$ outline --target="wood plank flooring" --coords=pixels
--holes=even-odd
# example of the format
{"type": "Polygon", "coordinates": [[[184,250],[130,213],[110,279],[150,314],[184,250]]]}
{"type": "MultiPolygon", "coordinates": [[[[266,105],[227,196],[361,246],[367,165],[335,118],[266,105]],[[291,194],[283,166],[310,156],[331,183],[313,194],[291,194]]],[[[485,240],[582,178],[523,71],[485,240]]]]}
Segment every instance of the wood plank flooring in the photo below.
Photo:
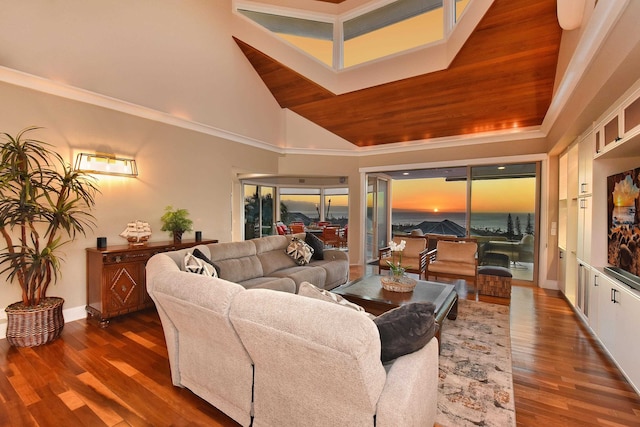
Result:
{"type": "MultiPolygon", "coordinates": [[[[188,390],[172,387],[163,333],[157,314],[152,309],[114,319],[108,328],[102,329],[92,321],[81,320],[66,324],[61,339],[45,346],[30,348],[11,348],[5,340],[0,340],[0,426],[184,426],[188,425],[233,426],[237,424],[188,390]]],[[[511,303],[511,324],[514,383],[517,422],[519,426],[640,426],[640,399],[583,326],[579,322],[566,302],[557,293],[529,287],[514,287],[511,303]]],[[[488,302],[505,302],[497,297],[488,302]]]]}

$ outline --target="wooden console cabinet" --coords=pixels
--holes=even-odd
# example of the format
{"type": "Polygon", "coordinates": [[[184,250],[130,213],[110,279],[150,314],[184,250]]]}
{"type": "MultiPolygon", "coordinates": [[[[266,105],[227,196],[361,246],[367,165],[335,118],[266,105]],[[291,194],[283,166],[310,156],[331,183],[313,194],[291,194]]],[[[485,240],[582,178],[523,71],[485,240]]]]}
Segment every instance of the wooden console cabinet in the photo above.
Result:
{"type": "Polygon", "coordinates": [[[145,269],[146,263],[150,257],[158,253],[182,249],[201,244],[217,243],[217,240],[203,240],[199,242],[192,240],[184,240],[178,244],[171,242],[150,242],[143,246],[110,246],[104,249],[92,248],[86,248],[87,260],[87,302],[86,309],[89,318],[94,317],[100,320],[100,325],[105,328],[112,317],[154,306],[146,290],[145,269]]]}

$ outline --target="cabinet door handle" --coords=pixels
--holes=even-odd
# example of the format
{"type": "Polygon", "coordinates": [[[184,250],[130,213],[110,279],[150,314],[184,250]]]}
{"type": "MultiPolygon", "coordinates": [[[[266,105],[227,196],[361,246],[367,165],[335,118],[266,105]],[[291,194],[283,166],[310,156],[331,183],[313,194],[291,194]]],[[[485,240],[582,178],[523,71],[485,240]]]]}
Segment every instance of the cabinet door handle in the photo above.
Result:
{"type": "Polygon", "coordinates": [[[599,286],[597,282],[597,280],[598,276],[594,276],[594,280],[593,284],[594,282],[594,287],[595,287],[599,286]]]}
{"type": "Polygon", "coordinates": [[[581,183],[581,193],[586,193],[587,191],[587,183],[581,183]]]}
{"type": "Polygon", "coordinates": [[[620,302],[616,300],[616,293],[618,292],[617,290],[612,288],[611,291],[611,301],[614,303],[618,303],[620,302]]]}

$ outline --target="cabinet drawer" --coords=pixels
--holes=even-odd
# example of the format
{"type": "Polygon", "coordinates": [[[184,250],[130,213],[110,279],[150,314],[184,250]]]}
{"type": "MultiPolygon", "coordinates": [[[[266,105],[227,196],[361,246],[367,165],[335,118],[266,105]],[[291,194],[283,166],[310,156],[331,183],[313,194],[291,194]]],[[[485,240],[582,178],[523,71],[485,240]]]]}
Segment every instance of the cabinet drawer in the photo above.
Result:
{"type": "Polygon", "coordinates": [[[109,253],[103,255],[103,264],[106,265],[123,263],[128,262],[145,262],[154,254],[150,251],[143,251],[145,252],[125,253],[127,252],[119,253],[109,253]]]}

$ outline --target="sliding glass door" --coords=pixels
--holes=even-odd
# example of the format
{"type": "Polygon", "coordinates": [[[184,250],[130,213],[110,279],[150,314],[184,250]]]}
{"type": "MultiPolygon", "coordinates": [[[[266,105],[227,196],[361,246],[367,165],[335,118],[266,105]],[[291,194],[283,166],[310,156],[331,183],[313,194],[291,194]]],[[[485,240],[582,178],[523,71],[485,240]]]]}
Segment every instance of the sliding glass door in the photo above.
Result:
{"type": "Polygon", "coordinates": [[[366,239],[366,260],[369,262],[377,258],[379,249],[386,246],[391,237],[388,234],[389,224],[389,215],[390,211],[389,204],[389,179],[374,175],[367,175],[366,239]]]}
{"type": "Polygon", "coordinates": [[[471,167],[471,196],[470,225],[471,235],[479,240],[479,265],[497,265],[510,268],[515,280],[530,281],[536,280],[536,236],[538,180],[538,164],[534,163],[480,166],[471,167]]]}
{"type": "Polygon", "coordinates": [[[273,234],[275,204],[274,199],[275,191],[274,187],[248,184],[243,184],[244,206],[244,232],[245,240],[251,239],[273,234]]]}
{"type": "MultiPolygon", "coordinates": [[[[469,166],[386,172],[392,179],[392,204],[391,208],[392,234],[409,234],[412,230],[419,229],[425,234],[455,235],[460,237],[471,236],[478,240],[479,264],[504,266],[510,269],[515,280],[530,282],[537,280],[537,212],[539,196],[539,163],[469,166]]],[[[368,187],[373,188],[371,181],[368,187]]]]}

